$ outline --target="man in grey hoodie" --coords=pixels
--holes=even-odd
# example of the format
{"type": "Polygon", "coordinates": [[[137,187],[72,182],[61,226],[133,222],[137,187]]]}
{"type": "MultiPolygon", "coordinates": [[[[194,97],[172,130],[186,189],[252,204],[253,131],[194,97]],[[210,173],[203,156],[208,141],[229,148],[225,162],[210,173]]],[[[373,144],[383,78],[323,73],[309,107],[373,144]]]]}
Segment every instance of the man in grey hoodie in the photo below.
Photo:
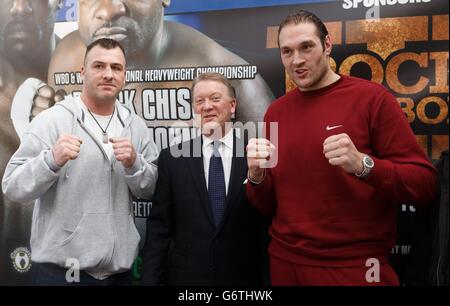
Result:
{"type": "Polygon", "coordinates": [[[157,168],[154,163],[158,155],[156,145],[152,142],[144,121],[117,101],[117,96],[124,85],[126,66],[124,49],[115,41],[107,38],[95,41],[87,48],[82,72],[83,88],[80,96],[67,96],[65,100],[38,115],[32,122],[29,129],[24,135],[21,145],[8,163],[2,183],[3,191],[7,197],[16,202],[36,200],[33,215],[31,241],[33,268],[32,284],[47,285],[84,284],[91,285],[118,285],[131,283],[130,268],[138,252],[139,234],[135,226],[132,213],[132,196],[149,199],[153,194],[157,177],[157,168]]]}

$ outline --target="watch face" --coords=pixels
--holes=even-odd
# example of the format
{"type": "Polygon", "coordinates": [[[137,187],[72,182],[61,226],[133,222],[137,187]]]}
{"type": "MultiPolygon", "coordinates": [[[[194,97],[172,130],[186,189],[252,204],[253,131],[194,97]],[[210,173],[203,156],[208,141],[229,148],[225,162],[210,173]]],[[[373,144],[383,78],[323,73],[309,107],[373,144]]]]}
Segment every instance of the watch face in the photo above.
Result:
{"type": "Polygon", "coordinates": [[[374,162],[373,161],[370,157],[366,156],[365,156],[363,160],[364,164],[369,168],[372,168],[374,166],[374,162]]]}

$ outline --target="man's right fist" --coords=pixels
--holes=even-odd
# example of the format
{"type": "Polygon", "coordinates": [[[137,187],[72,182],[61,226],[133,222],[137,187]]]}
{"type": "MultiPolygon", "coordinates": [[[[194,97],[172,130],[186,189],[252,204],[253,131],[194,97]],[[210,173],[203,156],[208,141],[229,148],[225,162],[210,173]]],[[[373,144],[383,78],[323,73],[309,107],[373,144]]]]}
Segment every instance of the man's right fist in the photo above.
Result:
{"type": "Polygon", "coordinates": [[[269,140],[262,138],[251,138],[247,146],[247,160],[249,171],[249,177],[252,181],[259,182],[264,178],[265,167],[266,168],[270,167],[269,161],[274,155],[276,148],[269,140]]]}
{"type": "Polygon", "coordinates": [[[53,156],[56,164],[60,167],[64,166],[67,161],[76,159],[80,152],[80,147],[83,141],[79,137],[67,134],[62,134],[58,139],[52,149],[53,156]]]}

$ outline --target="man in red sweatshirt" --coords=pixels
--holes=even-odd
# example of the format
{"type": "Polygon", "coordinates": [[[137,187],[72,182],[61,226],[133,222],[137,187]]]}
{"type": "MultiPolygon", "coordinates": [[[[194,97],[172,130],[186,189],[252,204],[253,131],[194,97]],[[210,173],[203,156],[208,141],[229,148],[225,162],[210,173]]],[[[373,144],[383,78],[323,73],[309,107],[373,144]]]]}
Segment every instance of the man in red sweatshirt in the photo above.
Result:
{"type": "MultiPolygon", "coordinates": [[[[278,39],[282,61],[288,74],[298,87],[273,102],[265,114],[265,123],[278,123],[277,139],[252,139],[247,146],[249,170],[248,174],[247,195],[254,206],[261,212],[274,215],[270,231],[272,239],[269,247],[272,285],[399,285],[398,278],[388,262],[388,256],[396,238],[396,205],[403,203],[425,204],[434,198],[437,188],[437,178],[436,171],[419,145],[396,99],[381,85],[364,80],[334,73],[328,64],[332,44],[326,28],[321,20],[312,13],[301,11],[288,17],[279,26],[278,39]],[[276,166],[267,169],[267,161],[276,156],[276,166]]],[[[265,135],[271,135],[268,128],[265,135]]]]}

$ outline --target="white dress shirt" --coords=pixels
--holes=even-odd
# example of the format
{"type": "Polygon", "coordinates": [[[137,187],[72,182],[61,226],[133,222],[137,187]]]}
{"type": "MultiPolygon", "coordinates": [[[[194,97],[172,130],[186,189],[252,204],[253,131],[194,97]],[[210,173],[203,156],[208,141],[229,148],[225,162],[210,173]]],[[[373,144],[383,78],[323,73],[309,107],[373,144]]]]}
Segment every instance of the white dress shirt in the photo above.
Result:
{"type": "MultiPolygon", "coordinates": [[[[228,193],[228,189],[231,170],[233,153],[233,129],[230,130],[224,137],[219,140],[220,144],[218,150],[221,156],[224,173],[226,189],[226,193],[228,193]]],[[[203,135],[202,134],[203,140],[202,150],[203,156],[203,162],[205,175],[206,185],[208,189],[209,169],[210,159],[213,153],[213,144],[214,140],[203,135]]]]}

